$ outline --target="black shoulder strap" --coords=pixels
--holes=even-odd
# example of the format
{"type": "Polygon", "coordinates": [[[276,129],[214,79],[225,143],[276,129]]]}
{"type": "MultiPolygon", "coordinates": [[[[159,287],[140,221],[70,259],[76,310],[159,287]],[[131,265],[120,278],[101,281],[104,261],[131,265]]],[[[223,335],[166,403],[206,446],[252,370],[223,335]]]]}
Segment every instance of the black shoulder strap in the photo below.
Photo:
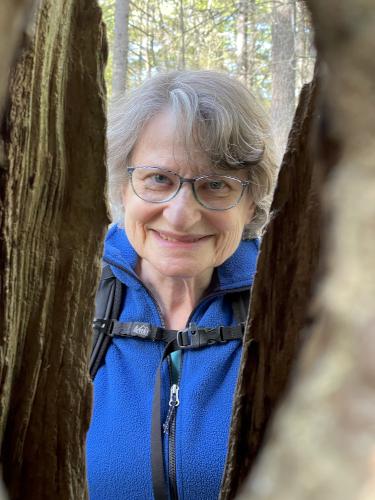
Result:
{"type": "MultiPolygon", "coordinates": [[[[101,318],[105,320],[117,319],[120,313],[120,309],[123,297],[122,298],[124,288],[119,280],[113,274],[109,265],[105,264],[103,268],[101,277],[95,299],[95,318],[101,318]]],[[[99,368],[102,363],[112,338],[107,329],[111,322],[104,322],[101,330],[94,327],[93,334],[92,347],[89,365],[89,369],[91,378],[93,380],[99,368]]]]}
{"type": "Polygon", "coordinates": [[[235,318],[238,324],[246,323],[248,314],[251,288],[246,290],[243,290],[239,292],[234,293],[232,299],[232,307],[235,318]]]}

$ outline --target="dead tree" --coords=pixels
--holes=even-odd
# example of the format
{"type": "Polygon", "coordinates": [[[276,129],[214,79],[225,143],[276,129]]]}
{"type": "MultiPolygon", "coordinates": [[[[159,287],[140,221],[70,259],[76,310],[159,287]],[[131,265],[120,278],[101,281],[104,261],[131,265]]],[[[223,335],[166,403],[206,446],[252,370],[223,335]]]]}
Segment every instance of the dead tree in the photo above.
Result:
{"type": "Polygon", "coordinates": [[[24,35],[23,49],[11,71],[10,87],[1,130],[2,155],[0,169],[0,296],[0,400],[1,458],[5,482],[12,499],[86,499],[84,442],[90,416],[91,387],[87,371],[87,360],[94,295],[98,274],[100,248],[107,217],[104,199],[105,109],[103,72],[105,45],[100,9],[94,0],[40,0],[31,31],[24,35]]]}
{"type": "MultiPolygon", "coordinates": [[[[318,108],[320,120],[312,134],[315,138],[311,152],[314,156],[316,169],[320,173],[322,204],[322,258],[319,281],[310,311],[311,315],[307,343],[295,373],[293,387],[274,420],[262,453],[239,499],[260,500],[327,500],[333,498],[367,500],[375,498],[374,471],[375,439],[375,373],[374,366],[375,338],[375,167],[375,139],[374,96],[375,66],[373,61],[375,17],[372,0],[309,0],[308,4],[312,13],[316,34],[316,43],[322,68],[318,108]]],[[[235,417],[232,435],[232,454],[228,468],[232,467],[233,489],[224,490],[228,499],[243,480],[240,453],[249,466],[254,466],[254,455],[259,449],[253,435],[259,401],[257,394],[267,395],[265,389],[276,379],[272,376],[277,346],[286,346],[275,336],[271,346],[267,330],[264,339],[258,338],[257,349],[253,355],[249,339],[246,347],[235,408],[240,410],[235,417]],[[268,359],[267,369],[258,374],[263,359],[268,359]],[[236,418],[243,425],[236,428],[236,418]],[[237,428],[243,432],[234,435],[237,428]]],[[[270,255],[266,262],[261,260],[261,266],[272,266],[276,255],[270,255]]],[[[271,282],[274,297],[279,297],[282,289],[271,282]]],[[[294,307],[285,310],[285,317],[294,316],[294,307]]],[[[266,308],[262,314],[274,316],[274,309],[266,308]]],[[[268,400],[264,395],[261,399],[261,409],[266,407],[268,400]]],[[[283,285],[285,295],[290,293],[290,282],[283,285]]],[[[253,303],[260,299],[255,284],[253,303]]],[[[279,234],[279,247],[284,245],[283,235],[279,234]]],[[[288,252],[294,252],[294,241],[288,252]]],[[[254,326],[252,322],[248,339],[254,326]]],[[[284,259],[278,264],[284,266],[284,259]]],[[[256,315],[256,307],[251,316],[256,315]]]]}
{"type": "Polygon", "coordinates": [[[229,450],[221,499],[233,498],[253,465],[263,442],[264,433],[270,417],[286,386],[300,343],[300,332],[306,322],[306,310],[313,290],[319,255],[320,233],[320,208],[318,200],[317,177],[313,167],[311,152],[307,146],[314,120],[314,108],[316,97],[316,84],[312,83],[303,88],[300,101],[281,168],[272,206],[272,219],[262,242],[260,255],[257,266],[258,270],[253,288],[250,310],[251,314],[244,342],[244,348],[235,400],[229,450]]]}

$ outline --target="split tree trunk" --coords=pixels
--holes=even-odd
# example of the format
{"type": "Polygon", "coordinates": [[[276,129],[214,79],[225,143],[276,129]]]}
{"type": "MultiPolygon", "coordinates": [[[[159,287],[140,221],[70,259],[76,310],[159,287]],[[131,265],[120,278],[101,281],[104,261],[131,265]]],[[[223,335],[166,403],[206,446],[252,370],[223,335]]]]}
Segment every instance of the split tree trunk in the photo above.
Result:
{"type": "MultiPolygon", "coordinates": [[[[373,54],[375,50],[375,14],[372,0],[308,0],[315,28],[318,52],[324,71],[321,77],[321,96],[319,102],[320,126],[315,132],[316,141],[312,152],[320,151],[320,163],[328,174],[322,188],[324,249],[321,276],[312,308],[313,320],[309,329],[309,339],[296,370],[294,384],[268,433],[267,443],[239,499],[248,500],[332,500],[372,500],[375,496],[375,375],[374,364],[375,342],[375,134],[374,97],[375,65],[373,54]]],[[[259,371],[259,358],[251,359],[249,345],[245,353],[236,405],[254,405],[248,417],[234,416],[243,422],[242,433],[232,437],[245,460],[251,460],[254,452],[252,439],[254,428],[252,414],[258,406],[257,392],[263,391],[251,383],[257,375],[250,375],[250,382],[246,385],[245,374],[259,371]]],[[[266,378],[258,377],[257,383],[262,389],[272,382],[272,374],[266,373],[266,378]]],[[[295,316],[295,307],[285,310],[285,317],[295,316]]],[[[241,470],[237,453],[237,462],[230,462],[233,468],[241,470]]],[[[290,280],[284,286],[284,294],[290,294],[290,280]]],[[[273,310],[266,307],[262,314],[273,316],[273,310]]],[[[268,355],[263,343],[259,342],[259,350],[268,355]]],[[[257,333],[252,322],[249,336],[257,333]]],[[[269,366],[271,370],[275,357],[269,357],[269,366]]],[[[264,265],[275,263],[274,255],[264,265]]],[[[256,284],[252,302],[257,300],[256,284]]],[[[279,247],[285,243],[280,233],[279,247]]],[[[270,282],[276,296],[279,290],[270,282]]]]}
{"type": "Polygon", "coordinates": [[[98,274],[100,248],[107,219],[104,197],[105,113],[103,70],[105,55],[101,12],[94,0],[41,0],[36,16],[33,35],[29,38],[11,75],[10,93],[2,130],[5,155],[1,162],[0,239],[1,310],[0,315],[0,403],[1,457],[6,485],[12,499],[86,499],[84,442],[90,416],[91,386],[87,371],[87,360],[94,295],[98,274]]]}
{"type": "Polygon", "coordinates": [[[320,210],[318,200],[317,177],[314,171],[311,152],[307,146],[308,138],[312,131],[316,93],[316,84],[305,85],[302,91],[287,149],[281,168],[272,206],[273,218],[263,239],[251,301],[249,324],[244,341],[244,348],[235,398],[228,456],[221,496],[222,500],[233,498],[252,467],[263,442],[264,435],[269,419],[285,389],[300,342],[300,332],[306,322],[306,311],[312,291],[319,258],[320,210]]]}
{"type": "Polygon", "coordinates": [[[375,48],[375,16],[373,0],[309,0],[309,4],[316,29],[317,48],[326,65],[323,100],[324,124],[320,132],[323,160],[333,166],[325,193],[325,274],[315,301],[317,324],[313,327],[311,342],[300,363],[297,375],[299,380],[279,414],[272,431],[270,444],[263,456],[243,497],[252,499],[325,500],[336,498],[343,500],[369,500],[375,498],[374,472],[375,444],[375,372],[374,368],[375,336],[375,118],[374,114],[375,48]],[[332,156],[332,144],[336,144],[336,154],[332,156]],[[290,482],[290,471],[294,472],[290,482]]]}

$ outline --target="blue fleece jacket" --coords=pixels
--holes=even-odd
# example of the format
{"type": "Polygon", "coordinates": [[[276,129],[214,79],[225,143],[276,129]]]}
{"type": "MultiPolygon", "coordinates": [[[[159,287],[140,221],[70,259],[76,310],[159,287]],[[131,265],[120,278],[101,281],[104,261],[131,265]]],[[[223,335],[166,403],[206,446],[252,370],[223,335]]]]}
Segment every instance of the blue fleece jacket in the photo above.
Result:
{"type": "MultiPolygon", "coordinates": [[[[153,499],[151,471],[151,416],[155,374],[164,349],[163,343],[127,338],[114,338],[94,382],[94,406],[91,424],[87,438],[87,463],[90,500],[142,500],[153,499]]],[[[180,403],[175,414],[175,468],[178,500],[211,500],[218,498],[226,456],[233,397],[241,353],[241,341],[232,341],[227,343],[183,352],[179,386],[180,403]]],[[[258,248],[257,240],[241,241],[237,250],[226,262],[216,269],[215,284],[207,297],[202,299],[192,313],[191,320],[201,326],[225,326],[235,324],[229,296],[231,291],[250,287],[255,271],[258,248]]],[[[105,241],[104,259],[112,264],[112,271],[119,280],[126,285],[126,293],[119,321],[140,321],[162,326],[163,322],[158,305],[134,272],[137,256],[123,229],[112,225],[105,241]]],[[[168,363],[164,362],[162,373],[162,422],[166,420],[171,384],[168,363]]],[[[170,440],[174,436],[171,432],[164,435],[166,471],[170,467],[168,455],[170,440]]]]}

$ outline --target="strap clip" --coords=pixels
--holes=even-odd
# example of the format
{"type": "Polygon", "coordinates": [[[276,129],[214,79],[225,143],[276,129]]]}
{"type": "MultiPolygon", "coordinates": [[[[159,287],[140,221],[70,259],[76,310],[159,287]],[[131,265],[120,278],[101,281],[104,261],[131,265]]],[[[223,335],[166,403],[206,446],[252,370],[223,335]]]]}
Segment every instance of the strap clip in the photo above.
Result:
{"type": "Polygon", "coordinates": [[[176,334],[176,339],[179,349],[183,350],[185,349],[205,347],[205,346],[217,343],[225,343],[228,341],[223,338],[223,331],[221,326],[214,328],[198,328],[195,323],[190,323],[189,327],[182,330],[178,330],[176,334]]]}

